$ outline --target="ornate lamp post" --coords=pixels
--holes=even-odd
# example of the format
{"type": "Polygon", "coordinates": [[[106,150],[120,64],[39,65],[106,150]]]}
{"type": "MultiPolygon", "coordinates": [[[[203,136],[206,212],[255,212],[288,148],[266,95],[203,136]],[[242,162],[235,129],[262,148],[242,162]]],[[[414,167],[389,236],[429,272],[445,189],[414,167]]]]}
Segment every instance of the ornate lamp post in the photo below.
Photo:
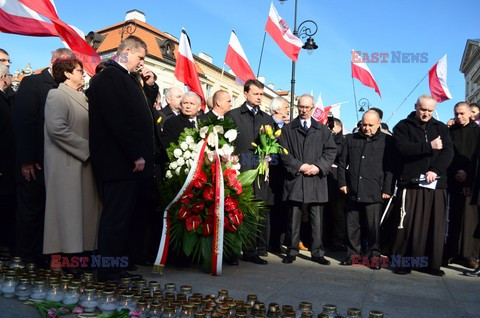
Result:
{"type": "MultiPolygon", "coordinates": [[[[310,20],[306,20],[301,23],[297,29],[297,0],[295,0],[294,20],[293,35],[302,38],[308,37],[306,43],[301,47],[307,50],[308,54],[311,54],[314,50],[318,48],[312,36],[315,35],[318,30],[318,26],[314,21],[310,20]],[[307,25],[310,24],[314,27],[314,31],[307,25]]],[[[296,62],[292,61],[292,66],[291,89],[290,114],[291,122],[293,119],[294,108],[295,96],[295,66],[296,62]]],[[[280,4],[284,4],[287,0],[278,0],[280,4]]]]}
{"type": "Polygon", "coordinates": [[[365,112],[365,106],[368,111],[371,105],[368,99],[366,98],[362,98],[358,101],[358,105],[361,107],[358,109],[357,110],[357,122],[358,120],[358,113],[361,112],[365,112]]]}

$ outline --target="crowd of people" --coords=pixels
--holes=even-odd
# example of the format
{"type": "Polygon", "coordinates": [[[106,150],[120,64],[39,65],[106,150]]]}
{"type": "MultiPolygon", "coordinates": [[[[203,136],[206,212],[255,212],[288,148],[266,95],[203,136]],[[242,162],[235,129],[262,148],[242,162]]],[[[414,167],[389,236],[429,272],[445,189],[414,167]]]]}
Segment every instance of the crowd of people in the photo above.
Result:
{"type": "MultiPolygon", "coordinates": [[[[315,103],[313,96],[305,94],[298,98],[298,116],[290,122],[290,105],[286,99],[276,96],[270,103],[270,115],[260,109],[265,86],[254,78],[244,84],[245,103],[231,110],[232,100],[228,91],[218,90],[207,103],[209,112],[201,110],[202,100],[196,93],[172,86],[165,94],[167,105],[163,108],[155,74],[143,64],[148,48],[140,38],[131,36],[120,43],[116,54],[123,57],[100,63],[85,92],[85,76],[82,63],[69,49],[59,49],[53,52],[50,66],[39,73],[24,78],[16,92],[11,89],[10,56],[0,48],[0,175],[1,245],[6,246],[11,256],[20,256],[26,261],[48,266],[52,255],[74,256],[94,253],[103,257],[129,257],[129,269],[151,263],[158,247],[162,226],[161,215],[156,211],[162,196],[156,185],[164,178],[168,158],[166,150],[172,142],[176,142],[184,129],[198,127],[198,122],[212,117],[232,119],[239,133],[234,145],[244,171],[255,168],[253,142],[258,140],[261,125],[268,125],[281,130],[279,144],[287,149],[270,169],[270,177],[251,184],[256,198],[264,202],[267,212],[260,222],[256,241],[242,247],[242,255],[227,254],[224,261],[231,266],[239,265],[240,260],[266,266],[268,253],[284,253],[282,263],[293,264],[301,250],[310,250],[312,261],[322,265],[330,265],[325,251],[346,252],[342,265],[357,265],[359,259],[373,269],[381,269],[380,255],[428,259],[427,266],[402,266],[392,268],[395,274],[408,274],[413,269],[443,277],[442,266],[455,262],[472,269],[465,275],[480,276],[479,182],[480,146],[477,104],[458,102],[454,108],[455,119],[447,125],[433,118],[436,102],[430,95],[422,95],[416,100],[413,112],[395,126],[392,133],[382,121],[383,113],[378,107],[367,110],[353,133],[344,136],[341,119],[330,117],[327,124],[318,123],[312,116],[315,103]]],[[[98,280],[114,280],[135,275],[119,267],[99,267],[98,280]]],[[[174,263],[182,265],[189,260],[174,254],[174,263]]],[[[55,271],[76,270],[72,268],[51,267],[55,271]]]]}

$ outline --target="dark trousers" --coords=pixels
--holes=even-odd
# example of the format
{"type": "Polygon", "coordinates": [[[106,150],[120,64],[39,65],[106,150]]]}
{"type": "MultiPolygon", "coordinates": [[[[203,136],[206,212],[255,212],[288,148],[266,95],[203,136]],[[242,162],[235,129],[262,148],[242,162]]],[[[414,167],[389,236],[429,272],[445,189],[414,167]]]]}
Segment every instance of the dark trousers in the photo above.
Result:
{"type": "MultiPolygon", "coordinates": [[[[310,250],[311,250],[311,256],[318,257],[324,256],[325,252],[322,240],[323,218],[323,214],[324,204],[313,203],[305,205],[310,218],[312,242],[310,250]]],[[[287,255],[292,256],[297,256],[299,253],[300,229],[303,203],[290,201],[289,204],[289,211],[287,231],[287,236],[288,240],[287,245],[288,248],[287,255]]]]}
{"type": "Polygon", "coordinates": [[[346,208],[346,218],[348,242],[347,249],[347,258],[350,258],[354,255],[363,255],[368,257],[379,256],[380,254],[379,243],[380,219],[382,207],[382,203],[358,203],[347,199],[346,208]],[[366,239],[367,245],[363,253],[362,252],[362,237],[366,239]]]}
{"type": "Polygon", "coordinates": [[[279,250],[284,243],[282,237],[285,237],[286,230],[287,226],[288,216],[288,210],[286,202],[278,200],[280,201],[275,203],[275,204],[270,212],[270,222],[271,226],[270,235],[270,247],[274,250],[279,250]]]}
{"type": "Polygon", "coordinates": [[[15,235],[16,229],[16,207],[17,203],[15,192],[10,194],[0,194],[0,246],[4,246],[8,247],[10,255],[15,255],[15,249],[16,239],[15,235]]]}
{"type": "MultiPolygon", "coordinates": [[[[137,201],[139,186],[138,187],[139,180],[123,180],[112,182],[104,182],[101,189],[102,193],[103,208],[99,224],[98,243],[98,254],[102,256],[121,257],[129,256],[128,249],[130,237],[129,231],[134,218],[134,212],[137,201]]],[[[115,274],[122,270],[119,268],[102,268],[99,269],[99,280],[112,279],[116,279],[115,274]]]]}
{"type": "Polygon", "coordinates": [[[247,258],[257,256],[261,253],[268,251],[269,238],[270,234],[270,206],[266,206],[263,212],[262,218],[257,227],[257,238],[255,242],[251,242],[247,244],[242,247],[243,256],[247,258]]]}
{"type": "Polygon", "coordinates": [[[453,191],[449,193],[450,209],[449,208],[448,236],[446,240],[444,254],[444,258],[463,257],[467,259],[478,258],[480,250],[480,240],[473,237],[473,234],[478,223],[478,206],[470,205],[471,197],[465,197],[461,191],[453,191]]]}
{"type": "Polygon", "coordinates": [[[338,247],[346,244],[346,227],[345,210],[345,206],[346,196],[342,194],[337,191],[338,193],[329,197],[329,201],[325,207],[325,219],[324,221],[325,225],[324,230],[325,228],[325,244],[328,246],[338,247]]]}
{"type": "MultiPolygon", "coordinates": [[[[393,249],[393,254],[396,255],[418,257],[428,256],[428,267],[435,269],[440,269],[442,261],[444,243],[446,218],[447,192],[445,189],[407,189],[405,200],[405,208],[406,214],[403,221],[403,228],[397,230],[396,240],[393,249]]],[[[397,201],[401,204],[402,189],[398,189],[399,200],[397,201]]]]}
{"type": "Polygon", "coordinates": [[[23,182],[17,183],[17,203],[16,226],[16,254],[21,257],[27,262],[41,262],[43,250],[44,220],[45,216],[45,199],[46,201],[44,178],[43,170],[36,170],[36,180],[32,180],[28,182],[23,182]]]}

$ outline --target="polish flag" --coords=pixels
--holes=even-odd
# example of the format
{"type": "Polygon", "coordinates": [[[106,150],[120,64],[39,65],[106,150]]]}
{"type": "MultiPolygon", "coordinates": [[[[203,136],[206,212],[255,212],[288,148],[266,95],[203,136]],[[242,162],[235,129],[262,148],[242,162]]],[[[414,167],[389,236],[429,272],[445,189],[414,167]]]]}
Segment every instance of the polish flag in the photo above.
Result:
{"type": "Polygon", "coordinates": [[[381,99],[381,94],[377,84],[371,72],[368,67],[361,58],[356,52],[357,51],[352,50],[352,59],[351,63],[352,69],[352,78],[356,78],[364,85],[373,88],[378,94],[381,99]]]}
{"type": "Polygon", "coordinates": [[[201,97],[202,101],[202,109],[205,110],[205,99],[199,78],[196,68],[188,38],[185,29],[182,29],[182,32],[180,38],[178,50],[176,66],[174,74],[177,79],[178,80],[188,86],[190,90],[196,93],[201,97]]]}
{"type": "Polygon", "coordinates": [[[268,20],[266,24],[265,29],[273,39],[279,46],[288,57],[294,61],[297,61],[299,52],[303,44],[301,40],[293,34],[287,24],[279,15],[272,2],[271,4],[268,20]]]}
{"type": "Polygon", "coordinates": [[[101,60],[97,53],[85,40],[85,39],[78,34],[73,27],[67,24],[60,19],[57,13],[53,0],[18,0],[23,4],[38,13],[44,16],[52,21],[54,26],[57,31],[58,35],[68,46],[75,54],[77,59],[81,60],[86,71],[90,76],[94,75],[96,66],[101,60]]]}
{"type": "Polygon", "coordinates": [[[452,99],[452,97],[447,86],[447,55],[444,55],[429,71],[429,84],[432,97],[434,97],[437,102],[442,102],[446,100],[452,99]]]}
{"type": "Polygon", "coordinates": [[[234,31],[232,30],[226,55],[225,62],[231,69],[240,80],[245,83],[247,80],[256,78],[250,66],[244,51],[234,31]]]}
{"type": "Polygon", "coordinates": [[[23,35],[40,36],[59,36],[53,24],[43,20],[39,14],[18,1],[19,0],[0,0],[0,32],[23,35]]]}

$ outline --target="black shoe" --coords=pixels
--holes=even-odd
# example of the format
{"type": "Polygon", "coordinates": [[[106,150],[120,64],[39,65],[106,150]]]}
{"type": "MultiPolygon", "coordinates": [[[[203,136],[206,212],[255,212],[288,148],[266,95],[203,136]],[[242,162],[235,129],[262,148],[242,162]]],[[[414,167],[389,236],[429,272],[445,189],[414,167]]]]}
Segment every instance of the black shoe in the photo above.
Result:
{"type": "Polygon", "coordinates": [[[226,259],[225,258],[225,262],[227,265],[234,266],[238,266],[239,264],[238,258],[236,257],[231,257],[226,259]]]}
{"type": "Polygon", "coordinates": [[[341,261],[340,265],[345,266],[350,266],[352,265],[352,261],[351,258],[348,258],[346,259],[342,261],[341,261]]]}
{"type": "Polygon", "coordinates": [[[259,252],[259,256],[266,257],[268,257],[268,252],[264,251],[265,252],[259,252]]]}
{"type": "Polygon", "coordinates": [[[464,271],[463,274],[470,277],[476,277],[480,276],[480,266],[478,266],[475,270],[471,271],[464,271]]]}
{"type": "Polygon", "coordinates": [[[406,268],[400,267],[401,268],[397,268],[393,269],[393,273],[395,274],[402,275],[406,275],[411,273],[411,269],[410,268],[406,268]]]}
{"type": "Polygon", "coordinates": [[[326,259],[326,258],[322,256],[320,257],[316,257],[312,256],[311,260],[314,262],[315,262],[322,265],[330,265],[330,261],[326,259]]]}
{"type": "Polygon", "coordinates": [[[446,274],[445,273],[444,271],[439,269],[427,268],[424,272],[434,276],[442,277],[446,274]]]}
{"type": "Polygon", "coordinates": [[[261,265],[265,265],[269,262],[261,258],[257,255],[254,256],[246,257],[244,255],[243,260],[243,261],[248,262],[250,262],[261,265]]]}
{"type": "Polygon", "coordinates": [[[296,256],[291,256],[287,255],[282,261],[282,263],[286,264],[290,264],[294,262],[296,260],[296,256]]]}

